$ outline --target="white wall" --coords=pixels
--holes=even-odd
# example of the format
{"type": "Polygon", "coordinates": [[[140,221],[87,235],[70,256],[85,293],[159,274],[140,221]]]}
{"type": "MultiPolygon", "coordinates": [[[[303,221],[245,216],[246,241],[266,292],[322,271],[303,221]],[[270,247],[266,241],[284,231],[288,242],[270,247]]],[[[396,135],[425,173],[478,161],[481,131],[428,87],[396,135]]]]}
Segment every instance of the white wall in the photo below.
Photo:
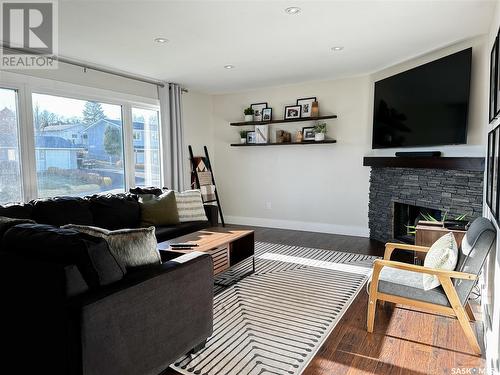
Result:
{"type": "MultiPolygon", "coordinates": [[[[186,158],[190,158],[187,151],[187,146],[191,145],[195,156],[204,155],[203,146],[207,146],[211,160],[213,161],[214,149],[214,136],[212,116],[213,111],[212,100],[212,96],[190,90],[188,93],[184,93],[182,98],[183,104],[183,113],[186,149],[186,158]]],[[[190,173],[191,167],[188,159],[186,159],[185,168],[185,187],[188,188],[190,183],[190,173]]]]}
{"type": "MultiPolygon", "coordinates": [[[[370,143],[368,114],[370,83],[367,76],[334,81],[310,83],[283,87],[277,87],[241,93],[214,96],[214,118],[217,180],[227,222],[337,233],[344,233],[368,236],[367,214],[369,169],[361,167],[363,157],[370,143]],[[274,118],[282,118],[285,105],[295,104],[296,98],[316,96],[320,104],[320,114],[338,114],[338,119],[328,120],[328,136],[337,139],[338,144],[274,146],[246,148],[230,147],[230,143],[240,142],[238,132],[242,128],[229,126],[229,122],[242,120],[243,109],[251,103],[266,102],[273,108],[274,118]]],[[[314,123],[278,124],[272,127],[272,140],[276,129],[284,129],[293,133],[303,126],[310,126],[314,123]]]]}
{"type": "MultiPolygon", "coordinates": [[[[491,318],[492,326],[485,324],[485,340],[487,343],[487,351],[486,355],[488,368],[496,368],[496,371],[500,371],[499,367],[500,337],[500,298],[497,293],[500,289],[500,229],[484,200],[484,210],[485,216],[489,218],[494,222],[497,229],[497,245],[495,250],[490,255],[485,272],[483,274],[483,290],[482,294],[483,316],[488,309],[492,314],[491,318]]],[[[490,32],[487,38],[486,47],[484,52],[486,69],[489,69],[489,64],[490,52],[498,32],[500,24],[500,6],[497,1],[497,6],[494,14],[490,32]]],[[[487,133],[491,130],[495,128],[500,124],[500,120],[496,120],[489,125],[487,116],[483,121],[484,125],[483,137],[487,137],[487,133]]],[[[488,106],[489,98],[488,94],[489,82],[489,72],[484,78],[485,86],[484,92],[485,98],[484,100],[485,104],[484,112],[488,115],[488,106]]],[[[486,315],[483,320],[488,323],[486,315]]],[[[484,149],[486,154],[487,147],[485,145],[484,149]]]]}
{"type": "MultiPolygon", "coordinates": [[[[431,147],[442,151],[445,155],[484,156],[485,99],[483,79],[486,73],[484,57],[484,38],[477,38],[426,55],[370,75],[333,81],[313,82],[289,86],[277,87],[213,96],[217,178],[225,215],[228,222],[243,224],[275,227],[364,236],[368,236],[368,212],[369,168],[362,166],[363,155],[394,155],[396,149],[371,151],[371,139],[374,81],[472,46],[473,50],[473,64],[468,136],[468,144],[463,146],[431,147]],[[273,118],[282,118],[284,105],[294,104],[296,98],[317,96],[321,114],[337,113],[338,119],[328,121],[328,136],[337,139],[338,143],[333,144],[305,146],[301,145],[245,148],[229,147],[230,143],[240,142],[237,132],[242,128],[229,126],[229,122],[242,120],[242,110],[251,103],[266,102],[273,108],[273,118]]],[[[301,126],[311,126],[312,122],[295,124],[277,124],[272,127],[272,137],[276,129],[285,129],[293,132],[301,126]]]]}

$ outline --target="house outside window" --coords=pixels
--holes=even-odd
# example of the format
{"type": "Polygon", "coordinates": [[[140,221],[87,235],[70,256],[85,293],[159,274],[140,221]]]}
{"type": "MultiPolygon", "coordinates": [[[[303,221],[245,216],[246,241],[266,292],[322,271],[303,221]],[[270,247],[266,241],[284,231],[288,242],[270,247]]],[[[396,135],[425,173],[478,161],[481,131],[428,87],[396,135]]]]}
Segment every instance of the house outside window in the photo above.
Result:
{"type": "Polygon", "coordinates": [[[43,197],[62,195],[82,196],[106,191],[117,190],[123,191],[125,185],[122,127],[122,106],[109,104],[35,93],[32,98],[34,115],[36,169],[38,196],[43,197]]]}

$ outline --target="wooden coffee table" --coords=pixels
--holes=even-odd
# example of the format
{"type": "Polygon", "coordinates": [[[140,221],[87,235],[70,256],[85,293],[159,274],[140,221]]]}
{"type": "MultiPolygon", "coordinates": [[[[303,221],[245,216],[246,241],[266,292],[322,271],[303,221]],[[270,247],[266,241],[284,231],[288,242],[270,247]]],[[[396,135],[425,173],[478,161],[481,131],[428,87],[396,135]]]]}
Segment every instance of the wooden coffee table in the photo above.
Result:
{"type": "Polygon", "coordinates": [[[159,243],[157,248],[162,251],[166,251],[176,253],[189,253],[193,251],[205,252],[211,255],[213,259],[214,269],[214,275],[218,274],[248,258],[252,257],[252,274],[255,270],[254,250],[255,246],[253,230],[247,230],[233,229],[218,227],[209,228],[159,243]],[[171,249],[170,243],[189,243],[198,244],[198,246],[187,250],[171,249]]]}

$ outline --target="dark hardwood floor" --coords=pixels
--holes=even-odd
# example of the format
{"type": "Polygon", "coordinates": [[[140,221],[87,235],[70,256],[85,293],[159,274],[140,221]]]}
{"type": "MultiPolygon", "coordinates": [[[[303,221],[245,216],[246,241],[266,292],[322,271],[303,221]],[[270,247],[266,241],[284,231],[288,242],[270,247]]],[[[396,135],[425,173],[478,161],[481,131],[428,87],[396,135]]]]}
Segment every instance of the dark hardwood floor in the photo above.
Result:
{"type": "MultiPolygon", "coordinates": [[[[484,359],[473,355],[456,320],[438,315],[415,310],[401,305],[392,306],[388,304],[377,308],[374,334],[366,333],[366,310],[368,298],[367,294],[363,289],[346,312],[304,372],[305,375],[377,374],[384,375],[394,374],[407,375],[442,374],[451,375],[453,368],[482,368],[486,367],[484,359]]],[[[382,243],[364,238],[338,235],[254,227],[256,241],[305,246],[309,247],[382,256],[384,247],[382,243]]],[[[478,337],[478,341],[482,344],[482,323],[473,323],[478,337]]],[[[166,374],[176,374],[170,370],[166,374]]]]}
{"type": "MultiPolygon", "coordinates": [[[[244,227],[255,230],[255,240],[258,241],[300,246],[331,250],[348,252],[379,256],[383,256],[384,250],[384,244],[378,241],[366,238],[340,235],[290,230],[259,227],[244,227]]],[[[234,226],[228,226],[242,228],[242,226],[234,226]]]]}

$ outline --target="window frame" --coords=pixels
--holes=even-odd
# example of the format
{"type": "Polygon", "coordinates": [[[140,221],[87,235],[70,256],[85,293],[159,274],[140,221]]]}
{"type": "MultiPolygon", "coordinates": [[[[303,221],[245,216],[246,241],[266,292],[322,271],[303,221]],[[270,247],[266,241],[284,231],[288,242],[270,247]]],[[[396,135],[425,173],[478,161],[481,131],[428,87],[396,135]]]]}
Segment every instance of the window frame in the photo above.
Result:
{"type": "MultiPolygon", "coordinates": [[[[124,163],[124,188],[126,193],[130,188],[135,187],[135,169],[133,149],[133,138],[132,108],[147,109],[157,111],[161,125],[159,100],[146,97],[132,95],[104,89],[84,86],[61,81],[30,76],[29,75],[7,72],[0,72],[0,88],[17,90],[19,151],[22,195],[25,202],[38,198],[35,147],[35,137],[33,115],[32,94],[49,95],[81,100],[93,101],[121,106],[122,112],[122,128],[124,163]]],[[[161,183],[164,184],[164,160],[160,160],[161,165],[160,174],[161,183]]],[[[160,140],[160,153],[163,146],[160,140]]]]}
{"type": "MultiPolygon", "coordinates": [[[[132,109],[147,110],[156,111],[158,115],[159,132],[158,133],[159,149],[158,151],[160,156],[164,155],[163,150],[163,144],[162,140],[163,130],[161,124],[161,113],[159,105],[157,106],[150,106],[143,104],[138,104],[136,105],[132,105],[130,109],[130,115],[132,120],[132,109]]],[[[162,188],[165,184],[164,167],[166,165],[164,158],[160,157],[159,163],[160,175],[160,182],[161,186],[158,187],[162,188]]],[[[132,169],[133,179],[132,183],[135,188],[135,157],[133,149],[133,138],[132,141],[132,147],[131,160],[133,160],[132,169]]],[[[131,123],[132,130],[133,132],[133,123],[131,123]]]]}
{"type": "Polygon", "coordinates": [[[19,169],[21,185],[20,187],[21,191],[21,197],[25,200],[30,194],[30,186],[29,182],[30,178],[29,157],[29,152],[30,146],[29,139],[29,132],[23,125],[26,121],[26,110],[23,98],[26,92],[26,86],[22,84],[18,84],[11,82],[5,82],[0,79],[0,88],[10,90],[14,90],[16,93],[17,129],[19,164],[19,169]]]}

